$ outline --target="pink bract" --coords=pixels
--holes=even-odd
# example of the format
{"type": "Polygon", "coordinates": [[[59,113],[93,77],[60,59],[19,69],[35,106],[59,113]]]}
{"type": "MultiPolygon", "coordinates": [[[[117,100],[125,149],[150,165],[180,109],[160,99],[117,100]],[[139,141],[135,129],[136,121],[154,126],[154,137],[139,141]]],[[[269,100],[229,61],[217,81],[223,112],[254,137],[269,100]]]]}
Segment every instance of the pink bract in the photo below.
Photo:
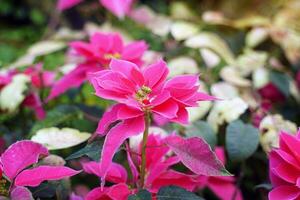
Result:
{"type": "Polygon", "coordinates": [[[27,169],[23,171],[16,177],[15,181],[15,185],[20,186],[30,186],[34,187],[40,185],[40,183],[46,180],[60,180],[77,174],[81,171],[77,171],[67,167],[61,166],[38,166],[38,167],[31,169],[27,169]]]}
{"type": "Polygon", "coordinates": [[[172,121],[186,124],[188,120],[188,114],[186,108],[198,105],[196,101],[207,100],[213,100],[215,98],[198,91],[199,86],[197,83],[198,77],[189,75],[176,77],[168,81],[166,79],[169,72],[168,68],[165,62],[161,60],[143,69],[139,68],[136,64],[126,61],[113,59],[110,64],[110,69],[100,71],[90,75],[90,80],[96,91],[96,95],[102,98],[112,100],[119,102],[108,111],[104,115],[98,126],[97,132],[101,135],[107,134],[101,155],[100,165],[103,179],[105,179],[105,175],[110,165],[114,154],[119,147],[128,137],[136,135],[144,131],[144,119],[145,111],[155,114],[172,121]],[[108,130],[112,123],[116,123],[114,127],[108,130]]]}
{"type": "Polygon", "coordinates": [[[81,171],[76,171],[70,168],[62,166],[48,166],[44,165],[31,168],[27,168],[32,165],[38,163],[39,157],[42,156],[46,156],[49,154],[47,148],[37,143],[27,140],[25,140],[14,143],[1,155],[1,163],[0,168],[4,175],[8,178],[11,183],[11,188],[16,188],[10,192],[11,198],[16,198],[20,195],[26,195],[30,197],[30,192],[23,187],[18,186],[38,186],[42,182],[48,180],[58,180],[72,176],[79,173],[81,171]]]}
{"type": "Polygon", "coordinates": [[[33,164],[37,163],[40,156],[46,156],[48,155],[48,151],[45,147],[40,144],[27,140],[23,140],[25,141],[20,141],[15,143],[8,148],[1,156],[1,163],[3,167],[3,171],[6,176],[11,180],[13,180],[17,175],[20,172],[27,167],[33,164]]]}
{"type": "Polygon", "coordinates": [[[269,194],[269,200],[280,200],[284,199],[295,200],[300,198],[300,190],[299,186],[300,182],[300,129],[296,136],[291,135],[283,132],[281,132],[280,137],[280,145],[278,149],[273,149],[269,156],[270,160],[270,177],[273,187],[272,191],[269,194]]]}
{"type": "Polygon", "coordinates": [[[142,62],[141,57],[148,47],[144,41],[138,41],[125,45],[120,35],[116,33],[95,33],[90,37],[90,42],[76,41],[72,42],[70,45],[75,51],[77,55],[83,57],[85,61],[77,65],[77,67],[57,81],[51,90],[48,100],[50,100],[58,96],[63,93],[70,88],[79,87],[83,82],[87,80],[88,74],[106,69],[109,65],[110,61],[114,58],[120,58],[124,60],[127,60],[140,65],[142,62]]]}
{"type": "Polygon", "coordinates": [[[110,11],[116,16],[121,19],[125,17],[129,12],[131,8],[132,4],[134,0],[100,0],[101,3],[104,7],[110,11]]]}

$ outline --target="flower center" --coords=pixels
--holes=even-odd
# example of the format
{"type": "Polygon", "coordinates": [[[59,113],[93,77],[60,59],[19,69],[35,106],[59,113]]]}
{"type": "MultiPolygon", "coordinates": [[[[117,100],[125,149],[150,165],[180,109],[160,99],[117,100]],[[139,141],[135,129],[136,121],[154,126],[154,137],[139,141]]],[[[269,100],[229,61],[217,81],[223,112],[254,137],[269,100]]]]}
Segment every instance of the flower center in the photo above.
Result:
{"type": "Polygon", "coordinates": [[[121,54],[117,53],[108,53],[104,55],[104,59],[109,60],[114,58],[119,59],[121,58],[121,54]]]}
{"type": "Polygon", "coordinates": [[[150,102],[148,95],[150,94],[152,90],[150,90],[152,89],[146,86],[142,86],[136,93],[135,95],[136,99],[144,105],[148,105],[150,102]]]}

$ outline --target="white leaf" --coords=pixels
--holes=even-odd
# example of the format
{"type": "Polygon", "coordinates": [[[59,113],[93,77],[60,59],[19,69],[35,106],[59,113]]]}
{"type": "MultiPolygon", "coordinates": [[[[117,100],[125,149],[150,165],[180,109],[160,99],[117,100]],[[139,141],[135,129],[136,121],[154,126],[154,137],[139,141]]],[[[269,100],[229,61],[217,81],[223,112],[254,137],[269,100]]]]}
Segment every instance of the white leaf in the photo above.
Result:
{"type": "Polygon", "coordinates": [[[18,74],[13,77],[11,82],[1,89],[0,94],[0,109],[3,110],[10,112],[14,112],[23,101],[25,97],[25,92],[28,88],[28,83],[30,82],[30,78],[27,76],[23,74],[18,74]]]}
{"type": "Polygon", "coordinates": [[[187,74],[198,74],[199,72],[199,70],[196,61],[192,58],[185,56],[181,56],[168,61],[168,66],[170,70],[169,77],[173,77],[178,75],[187,74]]]}
{"type": "Polygon", "coordinates": [[[267,60],[268,56],[266,52],[249,50],[242,54],[237,58],[237,59],[234,65],[236,66],[241,75],[245,77],[246,76],[250,75],[254,70],[259,68],[264,67],[265,64],[267,60]]]}
{"type": "Polygon", "coordinates": [[[220,82],[213,84],[211,87],[211,91],[212,95],[221,99],[232,99],[236,97],[238,97],[238,89],[232,85],[226,82],[220,82]]]}
{"type": "Polygon", "coordinates": [[[250,31],[248,33],[246,36],[246,45],[252,48],[255,47],[265,40],[267,39],[269,33],[267,28],[261,27],[256,27],[258,28],[254,28],[250,31]]]}
{"type": "Polygon", "coordinates": [[[171,33],[175,40],[179,41],[184,40],[196,34],[198,31],[199,30],[197,26],[194,24],[187,22],[181,21],[180,21],[173,23],[171,26],[171,33]]]}
{"type": "Polygon", "coordinates": [[[251,82],[247,79],[243,78],[240,73],[236,68],[236,67],[231,66],[227,66],[223,68],[222,69],[220,73],[221,78],[227,82],[240,87],[247,87],[251,86],[251,82]]]}
{"type": "Polygon", "coordinates": [[[262,119],[261,123],[260,121],[259,129],[261,133],[260,136],[260,142],[265,152],[270,152],[272,148],[273,148],[279,147],[279,135],[280,131],[284,131],[284,132],[292,134],[296,134],[297,130],[297,128],[296,124],[290,121],[284,119],[281,115],[277,114],[273,115],[268,115],[262,119]]]}
{"type": "Polygon", "coordinates": [[[222,39],[217,35],[213,33],[206,32],[202,32],[198,34],[194,36],[193,36],[185,41],[185,45],[191,48],[207,48],[212,50],[218,54],[220,56],[229,64],[233,63],[234,61],[234,56],[233,54],[224,40],[222,39]]]}
{"type": "Polygon", "coordinates": [[[63,49],[66,45],[65,43],[57,41],[45,40],[46,41],[41,41],[35,44],[28,49],[28,54],[36,56],[46,55],[59,50],[63,49]]]}
{"type": "Polygon", "coordinates": [[[222,100],[215,102],[215,103],[207,118],[208,123],[212,126],[215,131],[217,132],[219,126],[226,122],[228,123],[237,119],[247,110],[248,106],[245,101],[238,97],[235,98],[230,100],[222,100]]]}
{"type": "Polygon", "coordinates": [[[200,49],[200,53],[203,59],[203,60],[208,67],[212,68],[219,64],[221,60],[219,56],[215,53],[209,49],[203,48],[204,49],[200,49]]]}
{"type": "Polygon", "coordinates": [[[252,75],[253,84],[254,88],[259,89],[263,87],[267,84],[268,84],[270,80],[269,79],[269,71],[265,68],[259,68],[255,70],[252,75]]]}
{"type": "Polygon", "coordinates": [[[90,133],[82,132],[79,131],[75,129],[69,128],[64,128],[60,129],[55,127],[50,127],[52,128],[48,128],[40,129],[31,139],[32,141],[37,142],[44,145],[45,146],[50,150],[62,149],[71,147],[79,144],[87,140],[91,135],[90,133]]]}

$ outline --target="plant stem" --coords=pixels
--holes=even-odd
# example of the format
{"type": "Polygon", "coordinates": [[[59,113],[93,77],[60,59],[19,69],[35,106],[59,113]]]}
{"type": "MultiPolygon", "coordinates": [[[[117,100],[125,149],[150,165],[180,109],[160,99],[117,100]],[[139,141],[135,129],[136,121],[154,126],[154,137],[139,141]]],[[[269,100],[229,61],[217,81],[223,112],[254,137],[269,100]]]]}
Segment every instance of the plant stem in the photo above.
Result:
{"type": "Polygon", "coordinates": [[[141,155],[142,159],[141,163],[140,178],[140,187],[143,188],[144,186],[146,171],[146,147],[149,130],[150,122],[150,115],[149,111],[146,111],[145,114],[145,130],[143,134],[142,145],[142,150],[141,155]]]}

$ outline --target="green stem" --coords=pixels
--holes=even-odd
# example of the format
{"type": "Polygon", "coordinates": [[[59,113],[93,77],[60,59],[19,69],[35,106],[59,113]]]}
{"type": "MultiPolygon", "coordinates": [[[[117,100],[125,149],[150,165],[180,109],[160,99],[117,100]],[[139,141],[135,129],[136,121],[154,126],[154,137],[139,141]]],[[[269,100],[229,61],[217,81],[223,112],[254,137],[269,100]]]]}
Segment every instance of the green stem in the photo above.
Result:
{"type": "Polygon", "coordinates": [[[141,155],[142,159],[141,163],[140,178],[140,187],[143,188],[144,186],[145,179],[146,173],[146,147],[149,130],[150,122],[150,114],[147,110],[145,113],[145,130],[143,134],[142,145],[142,150],[141,155]]]}

